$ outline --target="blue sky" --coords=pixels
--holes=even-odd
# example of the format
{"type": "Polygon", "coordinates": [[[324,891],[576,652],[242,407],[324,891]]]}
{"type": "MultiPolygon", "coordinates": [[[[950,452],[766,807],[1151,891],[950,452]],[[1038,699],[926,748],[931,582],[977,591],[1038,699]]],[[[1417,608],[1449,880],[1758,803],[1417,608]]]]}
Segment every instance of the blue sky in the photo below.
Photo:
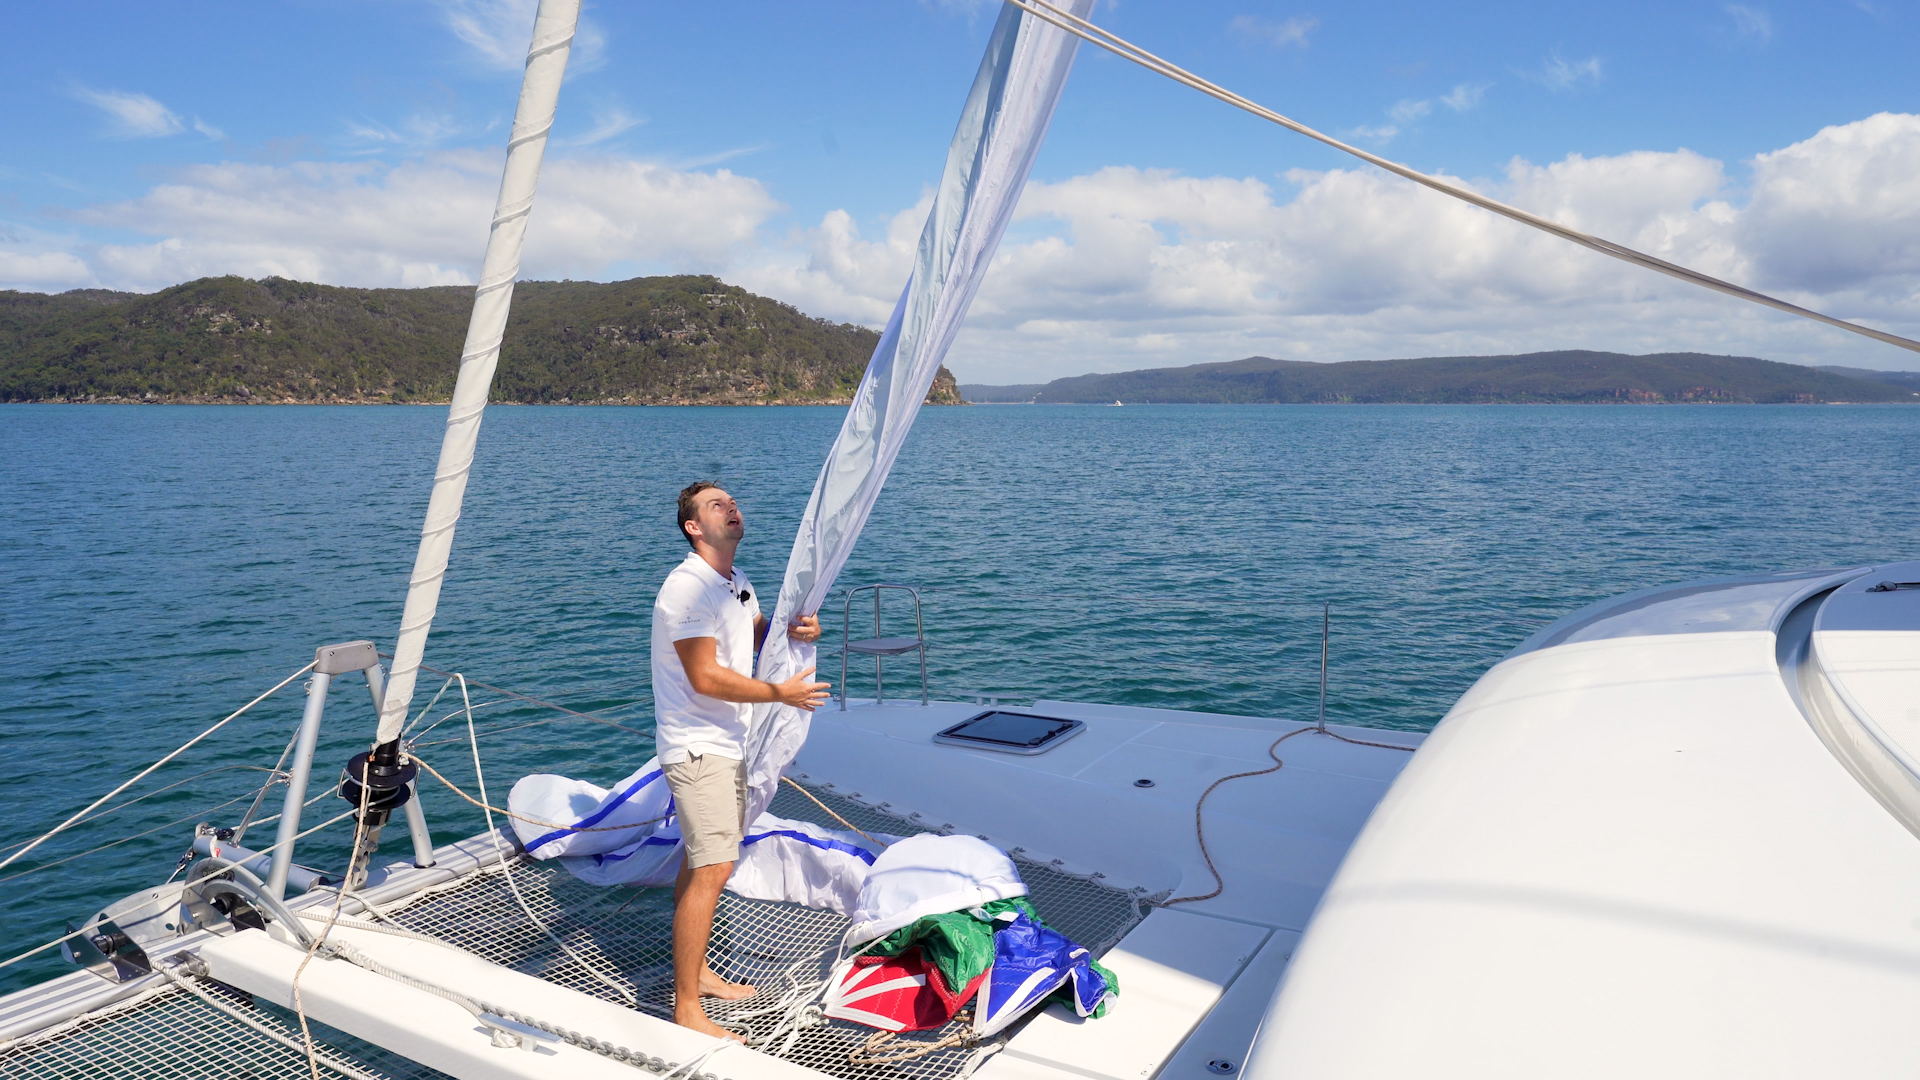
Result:
{"type": "MultiPolygon", "coordinates": [[[[1920,337],[1920,79],[1910,55],[1920,24],[1915,3],[1419,4],[1386,0],[1341,4],[1126,0],[1098,5],[1095,19],[1148,48],[1306,123],[1604,235],[1840,315],[1920,337]]],[[[964,380],[998,382],[1261,354],[1325,360],[1563,348],[1737,352],[1800,362],[1920,369],[1920,357],[1620,267],[1429,194],[1094,50],[1083,50],[1018,218],[951,362],[964,380]]],[[[275,5],[230,3],[33,5],[9,14],[15,51],[0,80],[0,287],[157,289],[208,273],[271,274],[374,287],[472,281],[532,13],[530,0],[305,1],[275,5]]],[[[665,4],[589,2],[529,240],[528,275],[606,280],[654,272],[707,271],[827,317],[878,324],[898,290],[932,179],[998,6],[979,2],[665,4]]]]}

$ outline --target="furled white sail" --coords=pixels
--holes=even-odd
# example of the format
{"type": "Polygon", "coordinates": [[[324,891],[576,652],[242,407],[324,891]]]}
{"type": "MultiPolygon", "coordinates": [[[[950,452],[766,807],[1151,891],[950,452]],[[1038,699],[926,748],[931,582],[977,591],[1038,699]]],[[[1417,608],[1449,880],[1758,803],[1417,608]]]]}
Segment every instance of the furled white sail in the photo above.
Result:
{"type": "MultiPolygon", "coordinates": [[[[782,631],[792,614],[817,612],[846,561],[986,271],[1025,184],[1072,65],[1079,39],[1045,21],[1010,7],[1003,8],[960,119],[909,280],[869,364],[802,518],[758,669],[761,678],[779,682],[815,664],[815,647],[790,641],[782,631]]],[[[757,818],[771,800],[781,773],[805,741],[809,715],[788,706],[757,706],[749,764],[749,820],[757,818]]],[[[1060,6],[1083,18],[1090,13],[1094,0],[1076,0],[1060,6]]]]}
{"type": "Polygon", "coordinates": [[[539,173],[577,23],[581,0],[541,0],[535,22],[520,96],[509,139],[505,166],[419,547],[408,590],[382,706],[376,743],[396,740],[407,715],[450,554],[483,413],[498,360],[539,173]]]}

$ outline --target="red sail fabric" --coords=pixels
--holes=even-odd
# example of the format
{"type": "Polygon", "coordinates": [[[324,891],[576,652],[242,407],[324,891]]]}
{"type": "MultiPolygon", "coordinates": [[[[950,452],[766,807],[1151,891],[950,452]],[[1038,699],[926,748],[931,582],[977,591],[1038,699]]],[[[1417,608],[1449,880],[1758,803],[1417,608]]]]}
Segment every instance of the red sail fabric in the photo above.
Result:
{"type": "Polygon", "coordinates": [[[984,973],[956,993],[946,983],[937,966],[927,960],[917,945],[893,957],[862,956],[832,984],[825,998],[824,1015],[894,1032],[928,1030],[944,1026],[977,991],[984,979],[984,973]]]}

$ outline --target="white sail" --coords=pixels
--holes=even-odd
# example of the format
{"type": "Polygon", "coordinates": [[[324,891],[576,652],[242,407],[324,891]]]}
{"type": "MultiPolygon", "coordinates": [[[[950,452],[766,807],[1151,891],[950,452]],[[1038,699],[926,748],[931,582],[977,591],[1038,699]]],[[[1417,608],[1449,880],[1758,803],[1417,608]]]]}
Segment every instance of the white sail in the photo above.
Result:
{"type": "Polygon", "coordinates": [[[498,360],[539,173],[577,23],[581,0],[541,0],[533,30],[521,92],[508,144],[505,166],[419,547],[408,590],[382,706],[376,743],[397,739],[407,715],[450,554],[483,413],[498,360]]]}
{"type": "MultiPolygon", "coordinates": [[[[759,677],[778,682],[815,664],[815,647],[787,640],[783,630],[793,613],[816,613],[846,561],[986,271],[1028,177],[1072,65],[1079,39],[1044,21],[1007,6],[1000,14],[956,131],[910,278],[883,334],[818,479],[798,531],[758,670],[759,677]]],[[[757,707],[749,765],[749,821],[769,804],[781,773],[805,741],[809,714],[778,705],[757,707]]],[[[1082,18],[1091,12],[1093,0],[1074,0],[1064,7],[1082,18]]]]}

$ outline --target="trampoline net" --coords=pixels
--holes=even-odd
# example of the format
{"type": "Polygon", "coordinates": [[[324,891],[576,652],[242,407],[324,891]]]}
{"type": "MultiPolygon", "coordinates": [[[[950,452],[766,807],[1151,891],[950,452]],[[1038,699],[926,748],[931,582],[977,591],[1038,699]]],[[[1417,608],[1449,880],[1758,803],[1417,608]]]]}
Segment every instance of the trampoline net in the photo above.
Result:
{"type": "MultiPolygon", "coordinates": [[[[184,990],[174,989],[123,1010],[101,1014],[61,1033],[0,1053],[0,1076],[10,1080],[122,1080],[133,1077],[156,1080],[293,1080],[310,1076],[306,1055],[299,1049],[301,1033],[294,1014],[223,986],[214,990],[235,1011],[251,1020],[254,1026],[184,990]],[[278,1034],[280,1041],[261,1031],[261,1027],[278,1034]]],[[[316,1022],[310,1022],[323,1080],[439,1080],[443,1074],[316,1022]]]]}
{"type": "MultiPolygon", "coordinates": [[[[525,918],[502,873],[493,873],[394,912],[394,919],[414,930],[444,938],[500,964],[611,1001],[623,1000],[610,981],[632,989],[642,1010],[667,1019],[672,1012],[671,893],[666,889],[605,888],[581,883],[557,865],[522,863],[510,868],[514,885],[531,909],[580,959],[571,956],[525,918]]],[[[750,900],[722,894],[709,950],[710,964],[725,979],[753,984],[757,994],[739,1002],[706,999],[707,1012],[718,1022],[753,1037],[767,1034],[782,1017],[774,1003],[794,985],[823,978],[834,960],[848,921],[836,914],[784,903],[750,900]]],[[[1033,903],[1049,924],[1101,955],[1146,915],[1146,897],[1015,855],[1033,903]]],[[[846,1080],[887,1077],[958,1077],[976,1053],[971,1046],[951,1046],[903,1061],[875,1063],[860,1051],[875,1029],[832,1019],[765,1051],[846,1080]]],[[[902,817],[821,788],[808,788],[832,813],[784,785],[769,810],[776,815],[842,828],[834,813],[864,832],[903,835],[945,830],[913,817],[902,817]]],[[[896,1056],[916,1042],[937,1042],[964,1029],[957,1020],[938,1031],[900,1035],[881,1056],[896,1056]]]]}
{"type": "MultiPolygon", "coordinates": [[[[438,937],[501,965],[607,1000],[623,1002],[626,987],[643,1011],[668,1019],[672,1011],[671,894],[667,889],[605,888],[583,884],[556,865],[519,862],[389,910],[396,923],[438,937]],[[507,873],[527,905],[571,950],[572,956],[527,919],[510,889],[507,873]]],[[[197,1080],[267,1080],[308,1076],[304,1054],[182,990],[86,1022],[55,1036],[0,1053],[0,1078],[176,1077],[197,1080]]],[[[798,983],[821,980],[835,959],[847,921],[835,913],[722,894],[709,951],[710,964],[723,978],[756,986],[756,995],[739,1002],[706,1001],[715,1021],[753,1037],[767,1034],[780,1019],[779,997],[798,983]]],[[[958,1077],[975,1061],[976,1047],[955,1044],[902,1060],[878,1061],[966,1031],[959,1019],[936,1031],[900,1035],[878,1054],[862,1052],[875,1029],[832,1019],[762,1049],[793,1062],[845,1080],[958,1077]]],[[[1014,854],[1031,900],[1050,925],[1101,955],[1146,914],[1148,897],[1014,854]]],[[[906,835],[954,829],[873,807],[823,788],[808,788],[831,812],[784,786],[770,809],[776,814],[840,828],[835,813],[863,831],[906,835]]],[[[316,1023],[324,1076],[387,1080],[429,1080],[443,1075],[316,1023]]],[[[300,1029],[290,1013],[230,990],[227,995],[249,1019],[298,1043],[300,1029]]]]}

